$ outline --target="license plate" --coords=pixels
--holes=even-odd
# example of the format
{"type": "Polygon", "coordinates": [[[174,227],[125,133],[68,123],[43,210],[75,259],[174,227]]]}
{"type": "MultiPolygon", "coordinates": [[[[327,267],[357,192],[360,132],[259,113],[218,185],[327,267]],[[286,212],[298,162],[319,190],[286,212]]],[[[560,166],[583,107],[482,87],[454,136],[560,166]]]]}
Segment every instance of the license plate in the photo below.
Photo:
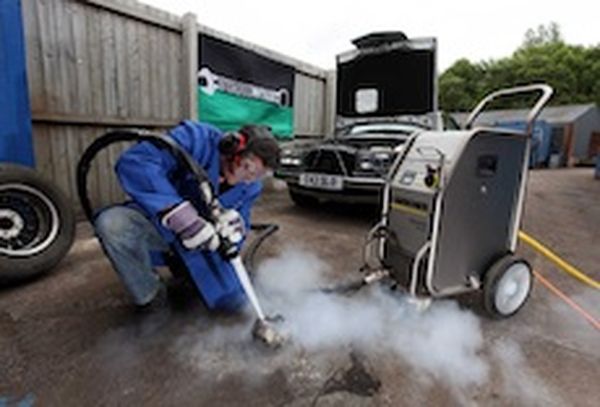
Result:
{"type": "Polygon", "coordinates": [[[324,174],[302,173],[299,178],[299,183],[301,186],[321,189],[330,190],[334,190],[338,191],[343,189],[343,178],[340,176],[324,174]]]}

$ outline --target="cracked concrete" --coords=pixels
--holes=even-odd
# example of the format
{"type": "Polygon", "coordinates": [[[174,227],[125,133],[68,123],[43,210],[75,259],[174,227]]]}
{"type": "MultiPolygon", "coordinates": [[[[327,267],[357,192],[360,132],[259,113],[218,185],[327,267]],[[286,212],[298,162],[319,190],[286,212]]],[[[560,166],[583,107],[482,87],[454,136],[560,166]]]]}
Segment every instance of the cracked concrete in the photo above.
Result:
{"type": "MultiPolygon", "coordinates": [[[[600,333],[541,285],[536,283],[530,301],[517,316],[500,322],[477,317],[483,345],[476,355],[488,366],[486,379],[469,386],[455,386],[448,373],[436,375],[426,369],[419,369],[401,354],[346,343],[324,349],[306,347],[292,341],[285,349],[272,353],[249,341],[250,315],[209,315],[196,298],[149,314],[136,314],[85,222],[78,225],[78,240],[69,254],[52,273],[30,284],[0,290],[0,405],[26,400],[37,406],[110,406],[121,405],[168,406],[197,405],[294,406],[368,406],[457,405],[505,406],[510,405],[595,406],[600,398],[600,333]]],[[[533,171],[530,180],[523,228],[595,278],[600,280],[600,182],[594,181],[592,169],[533,171]]],[[[265,193],[255,211],[255,221],[275,221],[282,229],[258,254],[257,262],[276,257],[285,247],[302,247],[328,266],[329,279],[353,277],[360,262],[360,248],[366,233],[376,216],[363,208],[340,208],[327,205],[311,210],[294,207],[283,190],[265,193]]],[[[594,315],[600,319],[600,294],[565,275],[526,248],[520,249],[537,269],[594,315]]],[[[477,295],[460,298],[461,307],[480,316],[477,295]]]]}

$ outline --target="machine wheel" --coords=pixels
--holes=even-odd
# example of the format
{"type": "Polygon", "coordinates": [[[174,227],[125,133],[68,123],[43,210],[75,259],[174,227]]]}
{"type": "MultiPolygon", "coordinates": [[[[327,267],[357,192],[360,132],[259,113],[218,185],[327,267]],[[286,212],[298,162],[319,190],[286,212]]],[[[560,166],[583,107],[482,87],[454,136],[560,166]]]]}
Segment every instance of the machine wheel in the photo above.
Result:
{"type": "Polygon", "coordinates": [[[485,276],[483,291],[484,306],[486,311],[491,317],[499,319],[508,317],[513,315],[524,305],[530,294],[533,279],[530,265],[525,260],[509,255],[497,261],[488,271],[485,276]]]}
{"type": "Polygon", "coordinates": [[[289,193],[290,197],[295,204],[301,207],[310,207],[314,206],[319,202],[316,198],[302,194],[290,188],[289,193]]]}
{"type": "Polygon", "coordinates": [[[72,245],[75,229],[75,220],[72,208],[63,193],[30,168],[12,164],[0,164],[0,283],[15,282],[27,279],[48,271],[60,261],[72,245]]]}

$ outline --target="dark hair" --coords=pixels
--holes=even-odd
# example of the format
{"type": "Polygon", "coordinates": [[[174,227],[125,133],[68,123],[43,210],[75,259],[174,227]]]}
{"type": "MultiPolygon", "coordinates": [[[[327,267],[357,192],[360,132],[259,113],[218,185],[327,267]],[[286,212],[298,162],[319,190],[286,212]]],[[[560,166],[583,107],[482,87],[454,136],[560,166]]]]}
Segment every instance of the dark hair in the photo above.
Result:
{"type": "Polygon", "coordinates": [[[253,154],[261,159],[266,167],[274,169],[278,166],[280,157],[280,149],[279,145],[271,132],[271,130],[268,126],[254,125],[245,125],[239,129],[239,133],[243,134],[246,138],[246,143],[241,153],[242,155],[253,154]]]}

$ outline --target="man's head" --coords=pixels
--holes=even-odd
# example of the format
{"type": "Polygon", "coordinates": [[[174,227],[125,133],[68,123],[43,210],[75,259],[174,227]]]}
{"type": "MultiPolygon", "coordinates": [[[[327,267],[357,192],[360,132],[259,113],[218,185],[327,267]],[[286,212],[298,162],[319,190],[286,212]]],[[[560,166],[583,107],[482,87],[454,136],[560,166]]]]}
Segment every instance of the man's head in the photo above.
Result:
{"type": "Polygon", "coordinates": [[[268,127],[263,126],[253,125],[245,125],[236,132],[225,134],[220,143],[219,148],[222,156],[223,168],[223,173],[229,184],[234,184],[240,182],[250,182],[255,181],[263,177],[270,171],[274,170],[278,164],[280,153],[280,148],[268,127]]]}

